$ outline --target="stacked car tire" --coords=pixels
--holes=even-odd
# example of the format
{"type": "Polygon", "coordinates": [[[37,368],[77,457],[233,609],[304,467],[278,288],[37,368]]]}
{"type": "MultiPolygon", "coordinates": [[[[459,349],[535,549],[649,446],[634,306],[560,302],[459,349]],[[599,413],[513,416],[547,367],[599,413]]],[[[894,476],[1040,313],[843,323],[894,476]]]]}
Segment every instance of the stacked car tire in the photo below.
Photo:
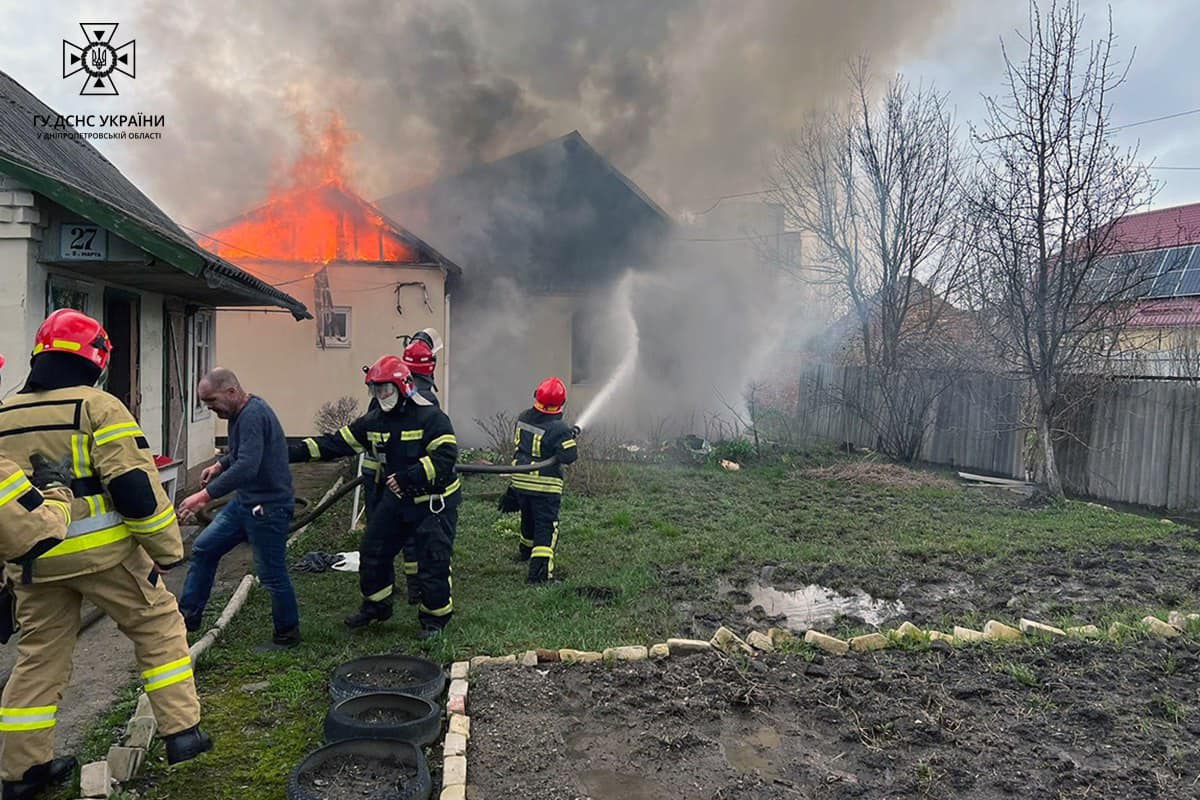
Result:
{"type": "Polygon", "coordinates": [[[333,702],[324,722],[325,745],[311,753],[295,768],[289,778],[287,793],[289,800],[324,800],[324,792],[305,779],[306,774],[319,770],[329,761],[354,757],[371,760],[399,762],[416,776],[403,786],[381,786],[369,796],[374,800],[428,800],[432,791],[432,783],[423,748],[437,739],[442,727],[441,709],[436,701],[445,690],[446,676],[440,665],[424,659],[403,655],[381,655],[355,659],[338,666],[331,676],[330,691],[333,702]],[[393,686],[368,685],[354,680],[356,674],[398,671],[413,676],[412,680],[393,686]],[[380,711],[381,722],[365,719],[372,711],[380,711]]]}

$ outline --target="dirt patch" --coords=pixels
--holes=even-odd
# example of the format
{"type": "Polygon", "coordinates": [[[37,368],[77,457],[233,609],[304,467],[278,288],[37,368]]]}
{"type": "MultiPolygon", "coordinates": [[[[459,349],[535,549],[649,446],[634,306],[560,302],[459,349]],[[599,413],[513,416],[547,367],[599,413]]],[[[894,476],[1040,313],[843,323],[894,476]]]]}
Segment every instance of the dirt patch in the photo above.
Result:
{"type": "Polygon", "coordinates": [[[355,719],[364,724],[379,725],[389,725],[410,722],[416,719],[415,715],[398,708],[371,708],[354,715],[355,719]]]}
{"type": "Polygon", "coordinates": [[[886,487],[907,489],[927,487],[951,489],[959,485],[938,475],[893,464],[857,461],[840,463],[824,467],[804,470],[799,473],[805,477],[823,480],[837,480],[855,483],[868,483],[886,487]]]}
{"type": "Polygon", "coordinates": [[[1188,608],[1200,606],[1200,571],[1196,570],[1197,553],[1193,534],[1166,531],[1161,542],[1149,544],[1112,544],[1084,553],[1051,549],[1003,557],[964,559],[951,554],[933,553],[921,556],[897,554],[880,563],[799,563],[730,572],[712,580],[690,567],[677,566],[658,570],[660,585],[681,616],[680,631],[706,638],[720,623],[741,626],[790,626],[786,615],[772,612],[771,604],[752,602],[760,587],[795,593],[815,584],[851,598],[862,593],[902,611],[888,614],[848,612],[811,625],[824,631],[845,624],[858,627],[896,624],[906,618],[923,627],[990,617],[1056,619],[1067,617],[1090,623],[1114,608],[1188,608]],[[696,587],[710,581],[714,592],[697,593],[696,587]]]}
{"type": "Polygon", "coordinates": [[[302,773],[298,780],[301,786],[314,792],[324,800],[356,800],[384,796],[384,789],[390,790],[386,793],[391,797],[393,789],[401,794],[416,777],[416,769],[396,759],[371,757],[364,755],[343,755],[329,758],[313,769],[302,773]]]}
{"type": "Polygon", "coordinates": [[[346,681],[357,686],[376,688],[395,688],[411,686],[423,680],[417,675],[407,669],[392,667],[382,669],[366,671],[355,671],[345,674],[346,681]]]}
{"type": "Polygon", "coordinates": [[[701,658],[602,666],[548,666],[540,670],[483,670],[471,685],[471,784],[481,797],[520,797],[531,800],[585,796],[598,800],[725,798],[959,798],[1066,797],[1195,798],[1200,766],[1200,652],[1192,641],[1145,646],[1063,642],[1042,648],[976,648],[899,651],[809,663],[798,656],[776,656],[740,669],[727,660],[701,658]]]}

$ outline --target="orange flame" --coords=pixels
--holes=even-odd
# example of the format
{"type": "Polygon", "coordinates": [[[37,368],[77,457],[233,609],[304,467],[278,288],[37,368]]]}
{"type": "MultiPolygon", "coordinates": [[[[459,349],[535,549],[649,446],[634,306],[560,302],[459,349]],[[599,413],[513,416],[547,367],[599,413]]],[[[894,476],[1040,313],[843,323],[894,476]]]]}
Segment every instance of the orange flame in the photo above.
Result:
{"type": "Polygon", "coordinates": [[[316,263],[335,261],[383,261],[409,263],[417,260],[417,254],[375,210],[352,191],[345,176],[344,159],[347,145],[355,138],[338,115],[332,115],[329,124],[322,130],[314,132],[305,116],[298,121],[304,146],[301,153],[288,169],[289,185],[273,190],[264,205],[213,232],[205,245],[215,253],[235,263],[261,260],[316,263]]]}

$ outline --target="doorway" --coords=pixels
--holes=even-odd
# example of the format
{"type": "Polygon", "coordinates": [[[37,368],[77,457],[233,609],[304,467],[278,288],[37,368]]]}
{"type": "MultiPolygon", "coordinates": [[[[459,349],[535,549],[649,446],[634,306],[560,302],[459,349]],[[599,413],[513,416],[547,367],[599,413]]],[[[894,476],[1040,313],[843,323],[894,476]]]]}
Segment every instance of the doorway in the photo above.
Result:
{"type": "Polygon", "coordinates": [[[109,335],[113,349],[109,362],[106,390],[122,401],[136,419],[140,418],[141,393],[140,388],[140,297],[133,293],[110,289],[104,289],[104,325],[109,335]]]}

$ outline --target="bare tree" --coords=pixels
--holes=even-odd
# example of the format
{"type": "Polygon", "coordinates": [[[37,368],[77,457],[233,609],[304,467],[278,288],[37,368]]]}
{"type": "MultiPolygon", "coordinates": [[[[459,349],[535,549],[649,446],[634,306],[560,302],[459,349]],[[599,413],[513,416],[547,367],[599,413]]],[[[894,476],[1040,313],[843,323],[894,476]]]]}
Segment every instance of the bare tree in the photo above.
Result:
{"type": "Polygon", "coordinates": [[[359,416],[358,409],[359,402],[355,397],[343,396],[334,401],[328,401],[322,404],[318,411],[314,416],[314,425],[319,432],[323,434],[333,433],[353,421],[359,416]]]}
{"type": "Polygon", "coordinates": [[[1054,450],[1057,417],[1078,400],[1067,391],[1072,375],[1094,370],[1110,356],[1148,278],[1137,257],[1119,257],[1121,228],[1114,222],[1148,202],[1154,190],[1145,167],[1138,162],[1136,151],[1118,148],[1111,140],[1111,93],[1124,82],[1127,67],[1116,64],[1110,14],[1106,36],[1098,41],[1082,41],[1083,18],[1077,0],[1053,1],[1045,14],[1036,2],[1030,4],[1028,31],[1019,37],[1026,52],[1017,58],[1005,46],[1006,90],[1000,98],[987,98],[986,122],[974,133],[979,162],[969,205],[976,227],[970,238],[976,253],[972,295],[1004,365],[1030,380],[1035,423],[1043,458],[1042,474],[1048,493],[1061,498],[1064,490],[1054,450]]]}
{"type": "Polygon", "coordinates": [[[910,460],[918,456],[934,394],[929,380],[917,379],[914,370],[943,369],[958,362],[954,337],[946,328],[947,312],[953,310],[946,298],[956,293],[962,272],[960,178],[962,159],[946,97],[929,87],[913,86],[899,76],[893,79],[876,102],[865,59],[851,71],[852,102],[845,108],[814,117],[777,156],[771,194],[784,209],[788,224],[806,234],[816,252],[805,259],[801,278],[824,285],[845,308],[855,330],[848,343],[867,371],[871,392],[859,412],[878,435],[877,445],[889,454],[910,460]]]}

